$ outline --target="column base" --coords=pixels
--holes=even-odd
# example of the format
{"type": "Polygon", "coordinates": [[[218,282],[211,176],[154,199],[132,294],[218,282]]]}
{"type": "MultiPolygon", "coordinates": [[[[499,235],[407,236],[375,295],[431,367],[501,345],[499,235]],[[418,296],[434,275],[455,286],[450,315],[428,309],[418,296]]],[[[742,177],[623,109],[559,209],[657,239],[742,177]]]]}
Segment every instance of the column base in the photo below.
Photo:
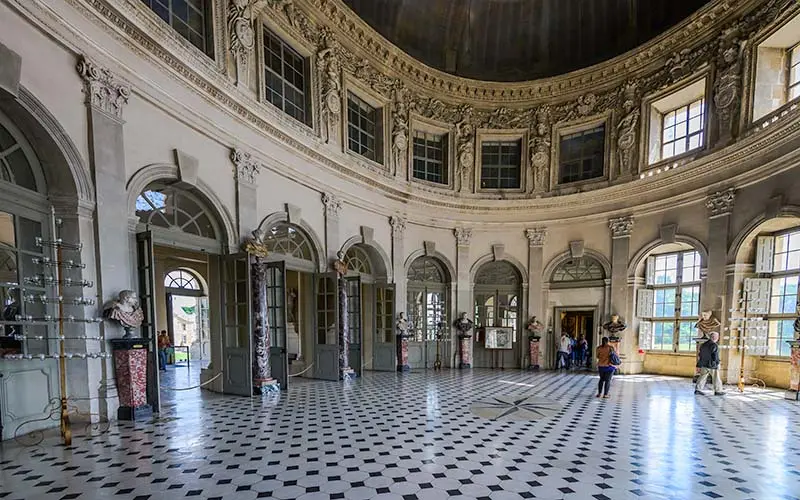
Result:
{"type": "Polygon", "coordinates": [[[280,386],[279,382],[275,379],[269,378],[271,379],[259,380],[255,380],[253,386],[253,395],[262,395],[267,394],[271,392],[280,392],[280,386]]]}
{"type": "Polygon", "coordinates": [[[410,372],[410,366],[408,365],[398,365],[397,367],[397,371],[400,372],[410,372]]]}
{"type": "Polygon", "coordinates": [[[353,379],[357,377],[356,373],[352,368],[348,367],[347,368],[343,368],[341,371],[341,380],[345,380],[344,381],[353,379]]]}
{"type": "Polygon", "coordinates": [[[471,363],[466,363],[460,362],[459,364],[459,368],[462,369],[468,369],[472,368],[471,363]]]}
{"type": "Polygon", "coordinates": [[[139,421],[152,419],[153,415],[152,407],[149,405],[145,405],[137,407],[120,406],[117,411],[117,416],[118,420],[139,421]]]}
{"type": "Polygon", "coordinates": [[[785,393],[784,398],[787,400],[796,401],[800,401],[800,391],[788,390],[785,393]]]}
{"type": "Polygon", "coordinates": [[[540,367],[537,363],[537,365],[531,365],[528,367],[528,371],[537,371],[541,368],[540,367]]]}

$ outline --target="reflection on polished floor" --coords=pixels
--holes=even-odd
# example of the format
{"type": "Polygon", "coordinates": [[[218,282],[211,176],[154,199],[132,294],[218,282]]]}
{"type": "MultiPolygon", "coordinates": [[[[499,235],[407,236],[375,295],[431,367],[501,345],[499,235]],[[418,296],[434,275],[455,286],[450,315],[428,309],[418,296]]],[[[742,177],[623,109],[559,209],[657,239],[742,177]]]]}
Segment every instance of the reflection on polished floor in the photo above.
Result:
{"type": "Polygon", "coordinates": [[[499,499],[539,498],[552,499],[790,499],[800,496],[800,405],[781,399],[782,393],[755,389],[743,395],[732,393],[725,397],[695,396],[688,380],[654,376],[616,377],[610,400],[594,399],[597,377],[589,374],[526,373],[476,370],[463,372],[366,373],[364,377],[345,384],[293,379],[289,393],[250,399],[215,395],[197,390],[165,394],[165,412],[156,423],[123,423],[92,439],[77,437],[69,450],[57,445],[24,448],[6,442],[0,453],[0,499],[140,499],[213,498],[243,500],[258,498],[297,499],[499,499]],[[469,409],[492,402],[503,410],[479,417],[469,409]],[[526,405],[524,413],[508,408],[516,403],[526,405]]]}

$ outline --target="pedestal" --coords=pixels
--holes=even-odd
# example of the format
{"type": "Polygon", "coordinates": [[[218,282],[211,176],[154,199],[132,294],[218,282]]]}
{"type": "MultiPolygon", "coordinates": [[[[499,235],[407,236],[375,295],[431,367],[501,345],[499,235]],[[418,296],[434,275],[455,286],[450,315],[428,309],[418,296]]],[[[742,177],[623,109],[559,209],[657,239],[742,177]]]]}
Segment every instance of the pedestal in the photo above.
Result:
{"type": "Polygon", "coordinates": [[[471,347],[472,347],[471,340],[472,336],[467,334],[462,334],[458,336],[459,340],[459,354],[460,358],[459,367],[460,369],[471,368],[471,360],[472,356],[471,347]]]}
{"type": "MultiPolygon", "coordinates": [[[[709,339],[706,337],[703,337],[694,339],[696,344],[696,365],[699,361],[700,353],[700,347],[709,339]]],[[[698,377],[699,379],[700,368],[696,366],[695,368],[695,372],[693,378],[693,383],[697,383],[698,377]]]]}
{"type": "MultiPolygon", "coordinates": [[[[624,361],[620,348],[621,344],[621,337],[613,335],[609,336],[609,345],[612,347],[619,357],[621,361],[624,361]]],[[[621,374],[621,368],[618,368],[616,374],[621,374]]]]}
{"type": "Polygon", "coordinates": [[[405,372],[410,371],[410,367],[408,363],[408,349],[409,337],[405,335],[397,335],[396,349],[397,359],[397,371],[401,372],[405,372]]]}
{"type": "Polygon", "coordinates": [[[789,390],[785,393],[785,398],[796,401],[800,398],[798,396],[800,393],[800,340],[793,341],[789,341],[791,348],[790,361],[791,359],[789,390]]]}
{"type": "Polygon", "coordinates": [[[152,418],[152,408],[147,403],[147,362],[148,352],[146,339],[138,338],[110,339],[112,345],[117,389],[120,404],[117,414],[118,420],[142,420],[152,418]]]}
{"type": "Polygon", "coordinates": [[[540,337],[532,337],[528,337],[529,343],[529,354],[530,360],[528,370],[538,370],[540,367],[539,363],[540,351],[540,337]]]}

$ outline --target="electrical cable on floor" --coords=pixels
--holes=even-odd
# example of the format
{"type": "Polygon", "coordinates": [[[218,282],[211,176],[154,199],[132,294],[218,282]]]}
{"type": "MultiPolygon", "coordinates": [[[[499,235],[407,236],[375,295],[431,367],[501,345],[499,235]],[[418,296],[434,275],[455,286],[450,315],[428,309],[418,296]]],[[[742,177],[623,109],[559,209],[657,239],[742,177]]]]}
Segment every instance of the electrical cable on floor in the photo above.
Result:
{"type": "Polygon", "coordinates": [[[301,375],[311,369],[314,365],[314,363],[313,362],[310,366],[303,370],[297,373],[287,375],[290,377],[295,377],[301,375]]]}
{"type": "Polygon", "coordinates": [[[204,386],[209,384],[224,374],[220,372],[209,380],[198,385],[186,388],[177,388],[161,386],[160,387],[161,390],[166,390],[178,392],[179,391],[185,391],[200,388],[204,386]]]}

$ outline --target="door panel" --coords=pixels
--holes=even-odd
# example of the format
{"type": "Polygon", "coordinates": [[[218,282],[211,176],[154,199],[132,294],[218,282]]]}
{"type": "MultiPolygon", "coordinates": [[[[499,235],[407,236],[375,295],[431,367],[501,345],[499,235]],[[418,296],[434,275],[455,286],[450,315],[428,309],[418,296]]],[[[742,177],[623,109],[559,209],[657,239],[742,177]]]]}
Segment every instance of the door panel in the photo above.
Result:
{"type": "Polygon", "coordinates": [[[200,359],[204,361],[210,361],[211,357],[210,348],[211,348],[210,337],[210,327],[209,312],[208,297],[204,296],[198,298],[198,307],[199,311],[198,320],[200,351],[200,359]]]}
{"type": "Polygon", "coordinates": [[[251,339],[252,325],[251,302],[251,291],[249,258],[247,254],[241,253],[221,257],[222,265],[223,339],[222,351],[224,368],[223,385],[223,393],[230,394],[248,396],[253,395],[252,376],[252,352],[251,339]]]}
{"type": "Polygon", "coordinates": [[[361,281],[360,277],[351,277],[346,279],[347,307],[349,334],[349,358],[350,366],[360,377],[362,369],[362,322],[361,281]]]}
{"type": "Polygon", "coordinates": [[[373,349],[373,369],[379,371],[395,371],[397,366],[395,341],[396,335],[394,326],[395,318],[395,296],[394,285],[378,285],[375,291],[375,327],[373,349]]]}
{"type": "Polygon", "coordinates": [[[157,337],[156,325],[155,290],[155,271],[152,233],[148,231],[136,234],[137,244],[137,267],[139,282],[139,299],[144,318],[141,327],[141,336],[147,340],[148,346],[147,373],[147,401],[154,412],[160,412],[160,402],[157,337]]]}
{"type": "Polygon", "coordinates": [[[270,349],[269,356],[271,372],[271,376],[278,381],[282,390],[288,390],[288,376],[289,372],[288,363],[286,312],[286,286],[285,261],[266,263],[267,271],[267,307],[270,332],[270,349]]]}
{"type": "Polygon", "coordinates": [[[330,380],[339,380],[340,376],[339,372],[338,305],[337,274],[333,273],[325,273],[317,277],[316,288],[316,328],[315,351],[315,368],[314,372],[315,378],[330,380]]]}

